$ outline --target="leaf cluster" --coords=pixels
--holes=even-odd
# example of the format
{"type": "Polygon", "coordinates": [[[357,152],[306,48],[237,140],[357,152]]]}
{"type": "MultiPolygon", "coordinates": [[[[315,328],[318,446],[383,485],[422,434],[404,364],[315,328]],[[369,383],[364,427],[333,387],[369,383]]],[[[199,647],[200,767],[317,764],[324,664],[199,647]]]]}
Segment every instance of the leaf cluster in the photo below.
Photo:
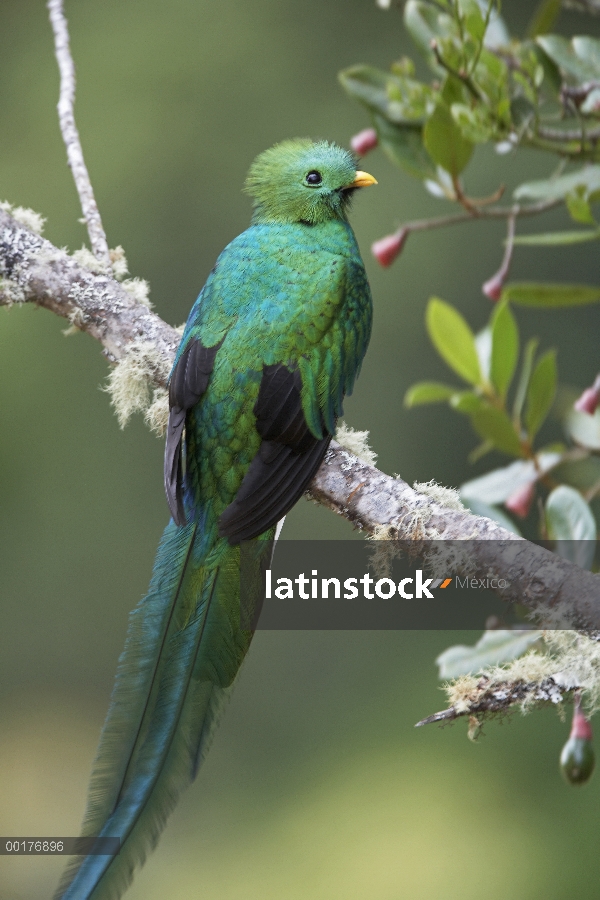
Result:
{"type": "Polygon", "coordinates": [[[519,186],[514,199],[565,203],[574,221],[592,227],[563,234],[533,236],[517,239],[520,243],[566,243],[598,239],[600,232],[590,205],[600,196],[600,129],[600,41],[591,37],[567,38],[548,32],[561,5],[551,0],[541,4],[525,39],[510,37],[495,0],[408,0],[404,7],[404,25],[431,72],[430,80],[416,79],[414,61],[404,56],[386,71],[367,65],[356,65],[340,72],[340,81],[349,95],[367,108],[383,151],[406,173],[421,180],[433,195],[459,202],[471,210],[485,201],[468,201],[459,179],[471,160],[475,146],[492,142],[499,153],[513,152],[527,146],[552,154],[581,167],[565,176],[519,186]]]}
{"type": "Polygon", "coordinates": [[[540,524],[541,536],[569,540],[577,539],[596,540],[596,524],[588,502],[600,491],[600,415],[578,412],[569,403],[562,411],[563,424],[569,444],[538,445],[539,432],[555,402],[558,384],[555,349],[538,352],[538,339],[532,338],[521,349],[519,328],[510,304],[544,307],[573,306],[600,301],[600,289],[581,285],[514,283],[506,287],[485,328],[476,335],[457,309],[438,298],[430,298],[426,314],[427,331],[436,350],[453,371],[467,384],[468,388],[432,381],[416,383],[408,391],[404,400],[408,407],[446,401],[452,409],[468,418],[473,429],[482,440],[471,455],[472,462],[494,449],[515,458],[513,463],[464,484],[461,489],[462,500],[474,511],[491,517],[506,525],[507,519],[496,507],[529,488],[532,496],[535,488],[546,489],[547,496],[545,518],[540,524]],[[565,533],[565,526],[556,524],[562,517],[572,523],[572,534],[565,533]],[[569,485],[570,493],[554,490],[560,485],[569,485]],[[576,518],[569,511],[575,504],[579,510],[576,518]]]}
{"type": "MultiPolygon", "coordinates": [[[[418,179],[432,196],[461,205],[473,218],[507,218],[509,225],[505,256],[499,271],[482,289],[497,302],[486,327],[476,335],[459,311],[440,298],[431,298],[426,309],[426,329],[438,354],[462,383],[455,384],[427,381],[413,385],[404,397],[407,407],[444,402],[467,420],[481,441],[469,457],[474,461],[495,450],[510,457],[511,461],[461,485],[461,500],[475,513],[490,517],[518,534],[519,530],[507,511],[531,524],[530,509],[535,511],[537,537],[552,539],[555,552],[588,569],[594,566],[600,491],[600,405],[595,412],[580,412],[558,384],[556,349],[541,349],[536,337],[522,345],[515,311],[523,306],[541,309],[575,308],[600,301],[600,287],[582,284],[506,283],[513,247],[570,245],[600,240],[600,225],[592,208],[600,198],[600,40],[587,36],[566,37],[551,32],[561,7],[560,0],[540,0],[524,38],[511,37],[501,15],[499,0],[407,0],[403,8],[404,26],[428,66],[430,78],[418,79],[413,59],[403,57],[386,70],[358,64],[339,73],[345,91],[368,110],[380,146],[403,173],[418,179]],[[532,148],[557,160],[554,176],[521,184],[514,191],[512,206],[493,206],[503,194],[502,185],[488,198],[467,197],[462,180],[478,145],[492,144],[500,155],[532,148]],[[514,236],[519,217],[563,205],[573,223],[572,229],[514,236]],[[552,411],[562,423],[564,441],[545,445],[543,425],[552,411]]],[[[451,647],[438,659],[441,677],[452,678],[517,658],[541,640],[541,632],[500,630],[486,632],[474,647],[451,647]]],[[[407,223],[387,240],[393,251],[375,255],[385,266],[400,252],[409,233],[464,221],[465,213],[458,216],[407,223]]]]}

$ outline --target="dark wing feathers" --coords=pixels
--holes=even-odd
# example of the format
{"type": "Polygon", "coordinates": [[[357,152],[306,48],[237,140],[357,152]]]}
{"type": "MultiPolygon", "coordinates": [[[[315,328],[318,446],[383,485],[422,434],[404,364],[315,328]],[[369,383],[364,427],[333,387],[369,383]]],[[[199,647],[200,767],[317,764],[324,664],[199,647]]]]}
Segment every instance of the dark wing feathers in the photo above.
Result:
{"type": "MultiPolygon", "coordinates": [[[[259,450],[252,461],[234,501],[228,506],[219,519],[220,534],[228,538],[231,544],[257,537],[283,517],[302,495],[322,461],[332,436],[328,433],[321,439],[316,438],[308,427],[301,404],[302,379],[299,371],[280,364],[264,366],[257,400],[254,409],[257,430],[262,440],[259,450]]],[[[186,519],[183,501],[183,474],[182,445],[187,411],[196,404],[207,388],[219,345],[207,349],[198,339],[192,338],[174,368],[169,385],[170,410],[165,453],[165,491],[173,519],[177,525],[186,525],[186,519]]]]}
{"type": "Polygon", "coordinates": [[[228,506],[219,519],[219,532],[233,544],[256,537],[271,527],[288,512],[305,490],[322,461],[332,436],[328,433],[321,439],[316,438],[309,429],[302,410],[301,397],[302,382],[299,370],[290,370],[286,365],[279,364],[264,367],[258,398],[254,408],[257,430],[262,439],[262,443],[245,476],[234,501],[228,506]]]}
{"type": "Polygon", "coordinates": [[[305,490],[320,465],[332,437],[328,435],[320,440],[315,440],[312,449],[298,455],[289,447],[280,444],[277,472],[274,473],[272,464],[264,462],[259,453],[253,460],[241,486],[247,487],[247,494],[240,499],[240,494],[219,518],[219,532],[233,544],[256,537],[271,527],[289,511],[305,490]]]}
{"type": "Polygon", "coordinates": [[[206,348],[199,339],[192,338],[177,363],[172,373],[169,388],[169,406],[185,410],[192,408],[198,401],[207,388],[209,379],[213,369],[216,354],[222,342],[213,347],[206,348]]]}
{"type": "Polygon", "coordinates": [[[173,519],[178,526],[186,523],[186,519],[183,504],[182,490],[183,480],[182,442],[186,416],[186,410],[178,407],[171,407],[169,415],[165,450],[164,469],[164,483],[167,500],[173,519]]]}
{"type": "Polygon", "coordinates": [[[264,441],[273,441],[290,446],[296,453],[301,453],[310,448],[316,439],[309,430],[302,408],[301,400],[302,380],[298,369],[291,370],[281,363],[264,367],[258,398],[254,410],[257,420],[257,430],[264,441]]]}
{"type": "Polygon", "coordinates": [[[177,362],[171,375],[169,387],[169,400],[170,410],[166,441],[164,465],[164,480],[166,496],[174,522],[180,526],[187,524],[183,502],[183,476],[182,445],[187,411],[195,405],[207,388],[217,352],[223,341],[213,347],[206,348],[199,339],[193,337],[177,362]]]}

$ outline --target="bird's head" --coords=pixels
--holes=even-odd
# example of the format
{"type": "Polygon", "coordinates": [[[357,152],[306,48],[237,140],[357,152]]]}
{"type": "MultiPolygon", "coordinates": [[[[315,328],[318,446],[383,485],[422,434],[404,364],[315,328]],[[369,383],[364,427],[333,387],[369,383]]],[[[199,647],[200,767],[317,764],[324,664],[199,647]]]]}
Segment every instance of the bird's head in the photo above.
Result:
{"type": "Polygon", "coordinates": [[[347,206],[354,191],[358,188],[378,183],[371,175],[357,170],[356,159],[352,153],[334,144],[325,141],[313,142],[307,139],[296,139],[279,143],[259,155],[252,164],[246,181],[245,190],[254,198],[254,211],[253,222],[304,223],[312,225],[322,223],[332,219],[345,219],[347,206]]]}

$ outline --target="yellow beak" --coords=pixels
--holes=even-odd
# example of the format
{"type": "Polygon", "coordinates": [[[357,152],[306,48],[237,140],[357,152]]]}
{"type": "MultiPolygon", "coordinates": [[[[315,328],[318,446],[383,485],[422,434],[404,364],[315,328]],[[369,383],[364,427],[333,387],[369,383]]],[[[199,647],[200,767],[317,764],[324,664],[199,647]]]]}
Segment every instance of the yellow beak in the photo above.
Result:
{"type": "Polygon", "coordinates": [[[354,188],[370,186],[378,183],[374,177],[368,173],[358,170],[354,180],[349,187],[354,188]]]}

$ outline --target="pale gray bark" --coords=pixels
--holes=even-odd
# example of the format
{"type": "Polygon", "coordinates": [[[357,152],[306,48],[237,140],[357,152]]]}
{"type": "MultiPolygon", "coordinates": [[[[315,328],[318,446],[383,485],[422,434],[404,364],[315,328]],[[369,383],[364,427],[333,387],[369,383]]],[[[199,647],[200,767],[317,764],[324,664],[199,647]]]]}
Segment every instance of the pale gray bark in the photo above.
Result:
{"type": "MultiPolygon", "coordinates": [[[[600,579],[545,550],[515,536],[488,519],[451,508],[414,489],[400,479],[390,477],[349,453],[334,442],[312,483],[309,495],[368,533],[381,532],[379,536],[411,544],[433,538],[448,541],[469,540],[469,548],[464,560],[458,559],[455,574],[466,574],[482,578],[503,578],[508,586],[498,592],[508,601],[519,601],[534,611],[552,605],[568,611],[570,625],[582,627],[600,627],[599,599],[600,579]]],[[[155,385],[165,387],[180,335],[144,305],[137,303],[123,286],[107,275],[96,275],[4,211],[0,211],[0,305],[30,301],[66,318],[101,342],[109,362],[120,362],[133,344],[142,341],[153,348],[149,376],[155,385]]]]}
{"type": "Polygon", "coordinates": [[[111,264],[108,244],[84,159],[82,148],[74,115],[75,89],[75,67],[71,54],[67,21],[64,15],[62,0],[50,0],[47,4],[55,42],[55,52],[60,74],[60,94],[57,108],[61,132],[66,149],[68,161],[78,193],[83,213],[87,226],[93,253],[106,270],[110,272],[111,264]]]}
{"type": "Polygon", "coordinates": [[[33,302],[65,318],[101,342],[109,362],[120,362],[131,342],[138,340],[145,340],[155,344],[158,358],[163,357],[164,366],[157,366],[156,384],[164,386],[181,336],[146,306],[136,302],[126,288],[108,275],[94,273],[78,263],[64,251],[59,249],[18,221],[0,207],[0,276],[7,280],[0,282],[0,304],[8,305],[15,301],[33,302]]]}
{"type": "Polygon", "coordinates": [[[580,686],[572,681],[565,681],[558,672],[555,676],[548,676],[538,681],[514,681],[492,682],[485,675],[477,681],[472,693],[472,699],[466,701],[459,707],[453,706],[428,716],[416,723],[415,728],[430,724],[447,723],[466,716],[474,717],[480,721],[491,715],[501,715],[508,712],[517,705],[529,704],[538,706],[544,704],[556,704],[562,702],[565,695],[577,690],[580,686]]]}

